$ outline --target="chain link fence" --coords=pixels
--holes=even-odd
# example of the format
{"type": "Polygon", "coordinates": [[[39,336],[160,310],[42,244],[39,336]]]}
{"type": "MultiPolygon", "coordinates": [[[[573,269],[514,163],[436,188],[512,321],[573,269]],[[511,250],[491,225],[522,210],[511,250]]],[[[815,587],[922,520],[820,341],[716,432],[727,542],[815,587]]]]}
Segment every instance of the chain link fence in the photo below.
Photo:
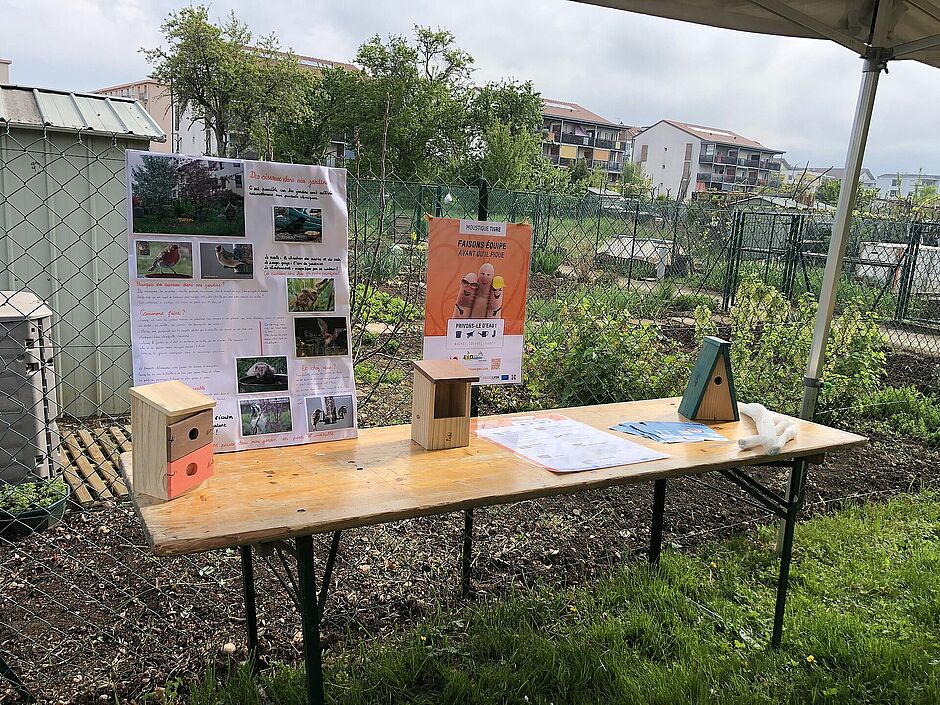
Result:
{"type": "MultiPolygon", "coordinates": [[[[0,382],[0,435],[6,464],[0,492],[9,509],[41,492],[60,492],[64,518],[49,530],[19,537],[16,522],[0,511],[0,668],[0,697],[16,697],[16,681],[47,701],[125,700],[191,676],[227,642],[243,644],[239,557],[236,552],[158,560],[149,554],[118,469],[118,454],[130,447],[127,388],[131,385],[123,145],[115,141],[7,129],[0,142],[0,340],[5,366],[0,382]]],[[[703,334],[717,333],[732,340],[739,396],[796,413],[832,220],[831,211],[779,206],[768,200],[668,202],[595,189],[575,194],[517,192],[493,184],[422,184],[350,174],[348,183],[353,332],[360,425],[406,423],[410,416],[411,360],[421,358],[427,233],[425,215],[529,222],[534,230],[523,385],[481,390],[482,414],[681,395],[703,334]]],[[[922,213],[883,210],[855,219],[840,284],[820,419],[854,428],[876,428],[902,439],[894,448],[935,449],[940,410],[936,402],[940,344],[940,224],[922,213]]],[[[418,519],[344,538],[344,561],[337,574],[352,587],[335,597],[327,616],[335,634],[381,624],[375,614],[407,621],[449,595],[457,559],[440,555],[459,541],[460,519],[418,519]],[[417,602],[393,595],[398,582],[422,596],[417,602]]],[[[621,557],[610,545],[642,544],[643,501],[613,491],[592,496],[592,535],[604,535],[598,547],[576,549],[596,566],[621,557]]],[[[298,618],[287,601],[277,597],[283,579],[273,557],[257,571],[266,656],[288,660],[297,657],[298,618]]],[[[539,512],[578,524],[569,511],[580,499],[525,503],[523,519],[505,509],[492,511],[490,541],[517,535],[520,524],[551,539],[556,529],[530,517],[539,512]]],[[[529,581],[519,565],[545,576],[543,564],[527,563],[515,539],[504,538],[502,553],[479,564],[482,582],[529,581]]],[[[747,513],[723,509],[681,521],[673,542],[684,543],[755,520],[747,513]]],[[[845,474],[817,492],[820,504],[897,489],[845,474]]],[[[686,497],[728,504],[711,483],[692,478],[686,497]]],[[[584,575],[561,561],[557,579],[568,582],[584,575]]]]}

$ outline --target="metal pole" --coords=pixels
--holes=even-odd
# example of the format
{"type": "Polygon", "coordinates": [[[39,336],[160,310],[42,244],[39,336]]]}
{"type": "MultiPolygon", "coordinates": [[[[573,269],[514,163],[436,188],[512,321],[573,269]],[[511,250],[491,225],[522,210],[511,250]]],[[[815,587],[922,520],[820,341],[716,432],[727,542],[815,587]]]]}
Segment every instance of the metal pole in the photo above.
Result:
{"type": "Polygon", "coordinates": [[[827,343],[855,201],[857,188],[880,74],[886,67],[886,60],[879,50],[873,49],[869,57],[865,59],[855,114],[851,131],[842,183],[832,230],[832,236],[823,277],[812,343],[804,380],[804,394],[800,418],[811,420],[815,414],[821,382],[821,376],[827,343]]]}
{"type": "Polygon", "coordinates": [[[248,545],[240,546],[246,625],[249,660],[250,666],[253,672],[257,673],[259,665],[258,658],[258,631],[256,601],[252,555],[252,547],[248,545]]]}
{"type": "Polygon", "coordinates": [[[654,482],[654,490],[649,552],[648,557],[650,566],[658,566],[660,559],[662,546],[666,488],[666,479],[659,479],[654,482]]]}
{"type": "MultiPolygon", "coordinates": [[[[461,560],[461,593],[465,599],[471,595],[471,578],[473,527],[474,515],[473,509],[467,509],[464,513],[464,527],[461,560]]],[[[489,216],[488,198],[489,194],[488,184],[485,178],[481,176],[479,188],[478,208],[477,219],[485,222],[489,216]]],[[[480,391],[478,386],[474,385],[471,390],[470,415],[476,418],[479,414],[479,399],[480,391]]]]}
{"type": "Polygon", "coordinates": [[[324,696],[320,631],[320,620],[318,614],[318,599],[314,565],[312,537],[304,536],[295,539],[297,557],[299,590],[299,601],[301,610],[307,701],[311,705],[324,705],[324,696]]]}

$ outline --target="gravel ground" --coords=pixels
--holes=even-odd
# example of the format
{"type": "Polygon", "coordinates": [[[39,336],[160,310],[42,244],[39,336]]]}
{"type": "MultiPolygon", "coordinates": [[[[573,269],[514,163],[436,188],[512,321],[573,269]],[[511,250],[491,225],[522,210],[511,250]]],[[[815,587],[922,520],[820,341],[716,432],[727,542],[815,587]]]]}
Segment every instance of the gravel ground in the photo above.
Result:
{"type": "MultiPolygon", "coordinates": [[[[208,659],[223,659],[222,646],[231,642],[243,658],[245,641],[239,554],[229,550],[193,557],[158,559],[150,556],[136,518],[128,505],[110,505],[72,514],[56,529],[13,544],[0,544],[0,649],[43,702],[99,702],[118,697],[121,703],[135,703],[142,693],[199,675],[208,659]]],[[[473,575],[476,601],[537,583],[559,586],[586,584],[625,560],[633,560],[647,544],[652,485],[646,484],[477,510],[473,575]]],[[[324,646],[335,652],[413,624],[432,611],[459,605],[458,569],[463,515],[450,514],[348,532],[344,534],[323,625],[324,646]]],[[[940,484],[940,451],[862,428],[873,438],[869,445],[831,458],[810,473],[805,516],[830,510],[846,497],[864,500],[940,484]]],[[[713,476],[670,481],[667,499],[666,541],[675,548],[685,548],[741,530],[746,525],[769,515],[711,488],[719,486],[735,494],[738,490],[713,476]]],[[[300,657],[299,620],[289,597],[268,565],[259,560],[256,570],[263,656],[272,660],[296,660],[300,657]]],[[[783,470],[761,470],[762,480],[780,486],[785,478],[783,470]]],[[[321,563],[327,552],[328,537],[320,537],[316,544],[321,563]]],[[[0,701],[15,700],[7,684],[0,682],[0,701]]]]}

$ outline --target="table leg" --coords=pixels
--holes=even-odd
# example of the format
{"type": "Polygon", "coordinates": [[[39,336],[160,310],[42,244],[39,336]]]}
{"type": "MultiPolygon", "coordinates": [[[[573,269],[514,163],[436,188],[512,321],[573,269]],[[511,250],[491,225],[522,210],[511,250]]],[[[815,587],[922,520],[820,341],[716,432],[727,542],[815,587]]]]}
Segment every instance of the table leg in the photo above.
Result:
{"type": "Polygon", "coordinates": [[[805,460],[798,459],[793,462],[786,498],[787,503],[782,540],[780,544],[780,569],[778,581],[774,619],[771,643],[773,649],[779,648],[782,638],[782,632],[789,581],[794,533],[798,513],[801,507],[807,472],[807,464],[805,460]]]}
{"type": "Polygon", "coordinates": [[[466,509],[464,515],[464,527],[461,568],[461,593],[464,598],[468,598],[471,593],[471,569],[474,513],[472,509],[466,509]]]}
{"type": "Polygon", "coordinates": [[[655,480],[652,510],[652,520],[650,536],[650,543],[648,557],[651,566],[656,566],[659,564],[662,547],[664,512],[665,508],[666,486],[666,479],[655,480]]]}
{"type": "Polygon", "coordinates": [[[252,547],[248,545],[240,546],[243,583],[243,588],[249,661],[253,672],[258,672],[258,631],[255,587],[252,554],[252,547]]]}
{"type": "Polygon", "coordinates": [[[329,555],[324,570],[324,575],[317,603],[317,616],[318,620],[322,619],[323,613],[328,592],[328,588],[331,580],[337,554],[341,537],[341,531],[335,531],[333,533],[329,555]]]}
{"type": "Polygon", "coordinates": [[[305,669],[307,692],[307,702],[311,705],[324,705],[324,695],[319,611],[313,552],[312,537],[304,536],[295,538],[297,557],[300,606],[301,611],[305,669]]]}
{"type": "Polygon", "coordinates": [[[36,699],[22,681],[13,669],[7,663],[0,653],[0,677],[4,678],[10,682],[16,692],[20,697],[24,701],[28,703],[35,703],[36,699]]]}

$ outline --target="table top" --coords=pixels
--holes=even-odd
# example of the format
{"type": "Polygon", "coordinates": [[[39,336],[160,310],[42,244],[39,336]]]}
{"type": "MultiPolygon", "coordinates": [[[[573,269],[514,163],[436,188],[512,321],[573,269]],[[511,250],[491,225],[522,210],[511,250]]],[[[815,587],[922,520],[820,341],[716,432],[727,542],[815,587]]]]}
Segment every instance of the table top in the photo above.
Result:
{"type": "MultiPolygon", "coordinates": [[[[669,458],[636,464],[559,475],[530,463],[502,447],[472,434],[469,447],[428,452],[412,441],[409,425],[362,429],[356,439],[216,454],[214,476],[197,489],[166,503],[132,493],[154,554],[177,555],[358,527],[476,507],[627,484],[806,456],[862,445],[867,438],[798,419],[799,432],[779,456],[767,456],[762,447],[746,451],[739,450],[736,439],[756,433],[754,423],[743,415],[741,421],[708,424],[730,440],[666,445],[609,430],[616,435],[669,454],[669,458]]],[[[677,421],[679,398],[672,398],[553,410],[601,430],[624,421],[677,421]]],[[[121,457],[130,486],[132,482],[131,455],[127,453],[121,457]]]]}

